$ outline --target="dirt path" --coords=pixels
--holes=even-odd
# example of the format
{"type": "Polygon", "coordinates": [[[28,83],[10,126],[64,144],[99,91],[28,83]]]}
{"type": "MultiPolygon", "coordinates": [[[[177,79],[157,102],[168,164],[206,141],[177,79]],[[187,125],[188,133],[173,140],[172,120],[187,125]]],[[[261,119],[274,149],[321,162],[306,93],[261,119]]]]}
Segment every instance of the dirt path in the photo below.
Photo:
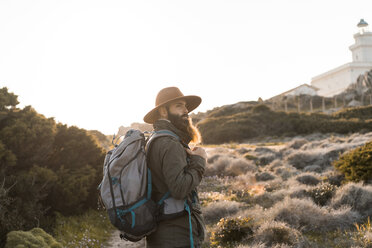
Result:
{"type": "Polygon", "coordinates": [[[132,243],[134,242],[127,241],[120,239],[120,233],[119,231],[115,231],[112,235],[110,240],[109,240],[107,244],[104,248],[141,248],[145,247],[145,243],[144,240],[142,240],[138,242],[132,243]]]}

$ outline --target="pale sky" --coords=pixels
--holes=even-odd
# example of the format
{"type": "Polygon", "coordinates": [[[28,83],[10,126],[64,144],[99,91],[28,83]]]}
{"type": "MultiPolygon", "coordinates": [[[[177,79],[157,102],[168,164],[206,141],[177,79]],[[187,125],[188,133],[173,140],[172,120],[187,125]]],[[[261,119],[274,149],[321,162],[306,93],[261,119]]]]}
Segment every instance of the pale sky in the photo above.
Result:
{"type": "Polygon", "coordinates": [[[107,134],[114,134],[121,125],[129,126],[132,122],[141,122],[144,115],[154,107],[156,95],[161,88],[177,85],[185,95],[191,94],[202,96],[203,102],[195,112],[208,110],[218,106],[244,101],[256,100],[260,97],[266,99],[302,84],[311,82],[312,77],[351,61],[351,54],[348,47],[354,43],[353,34],[357,32],[356,25],[362,17],[372,25],[372,0],[333,1],[321,0],[196,0],[159,0],[120,0],[116,1],[106,0],[0,0],[0,87],[6,87],[19,96],[20,106],[31,105],[40,113],[48,117],[55,117],[56,121],[90,130],[95,129],[107,134]]]}

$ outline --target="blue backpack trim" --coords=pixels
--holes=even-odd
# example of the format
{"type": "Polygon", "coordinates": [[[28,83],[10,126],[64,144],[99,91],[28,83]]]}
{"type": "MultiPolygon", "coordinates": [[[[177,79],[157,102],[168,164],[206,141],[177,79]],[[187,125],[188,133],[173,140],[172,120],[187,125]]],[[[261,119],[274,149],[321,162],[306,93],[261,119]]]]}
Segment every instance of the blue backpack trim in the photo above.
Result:
{"type": "Polygon", "coordinates": [[[157,204],[160,205],[165,201],[163,200],[167,200],[165,199],[169,198],[170,194],[170,191],[169,191],[167,192],[166,192],[160,200],[159,200],[157,204]]]}
{"type": "Polygon", "coordinates": [[[135,213],[132,211],[130,211],[132,216],[132,223],[131,227],[134,228],[135,224],[135,213]]]}
{"type": "Polygon", "coordinates": [[[122,223],[126,222],[120,217],[130,212],[132,216],[132,228],[134,228],[135,224],[135,213],[132,211],[147,202],[148,200],[147,198],[143,198],[143,199],[139,201],[129,208],[124,210],[120,209],[116,209],[116,212],[119,218],[122,222],[122,223]]]}
{"type": "Polygon", "coordinates": [[[185,210],[187,211],[189,219],[189,224],[190,240],[190,247],[192,248],[194,247],[194,243],[192,231],[192,226],[191,215],[191,211],[189,206],[186,200],[185,201],[184,206],[185,204],[185,210]]]}

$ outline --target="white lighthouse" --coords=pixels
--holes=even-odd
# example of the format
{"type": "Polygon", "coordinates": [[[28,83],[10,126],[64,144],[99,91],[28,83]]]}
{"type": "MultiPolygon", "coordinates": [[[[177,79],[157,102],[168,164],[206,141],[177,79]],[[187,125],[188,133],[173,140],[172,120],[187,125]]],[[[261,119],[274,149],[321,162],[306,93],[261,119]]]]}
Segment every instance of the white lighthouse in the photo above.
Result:
{"type": "Polygon", "coordinates": [[[358,33],[354,34],[355,43],[349,47],[352,53],[352,62],[345,64],[334,69],[319,75],[312,78],[311,85],[319,89],[318,92],[317,90],[318,95],[329,97],[340,93],[346,89],[350,84],[356,82],[358,76],[362,74],[367,71],[372,69],[372,32],[369,31],[368,23],[362,19],[357,25],[358,29],[358,33]]]}

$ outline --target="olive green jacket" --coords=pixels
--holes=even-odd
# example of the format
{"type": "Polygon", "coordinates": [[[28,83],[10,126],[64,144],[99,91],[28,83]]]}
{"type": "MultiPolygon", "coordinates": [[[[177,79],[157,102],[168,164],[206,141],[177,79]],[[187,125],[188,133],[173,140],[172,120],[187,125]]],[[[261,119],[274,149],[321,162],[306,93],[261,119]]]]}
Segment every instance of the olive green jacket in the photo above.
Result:
{"type": "MultiPolygon", "coordinates": [[[[170,196],[176,199],[184,199],[188,198],[192,203],[192,190],[196,190],[203,176],[206,160],[200,156],[194,155],[188,155],[185,148],[177,138],[169,136],[156,138],[151,145],[148,155],[148,165],[152,173],[152,185],[153,189],[152,196],[153,200],[157,202],[161,199],[166,192],[170,191],[170,196]],[[189,163],[186,161],[189,156],[189,163]]],[[[147,247],[190,247],[190,239],[189,218],[187,214],[170,220],[164,220],[159,223],[157,230],[146,238],[147,247]]],[[[192,226],[194,243],[197,248],[204,240],[205,232],[205,224],[201,214],[199,199],[197,196],[196,202],[192,204],[192,226]]],[[[187,135],[176,128],[168,120],[157,120],[154,125],[155,131],[162,130],[170,130],[179,136],[186,145],[192,140],[187,135]]]]}

